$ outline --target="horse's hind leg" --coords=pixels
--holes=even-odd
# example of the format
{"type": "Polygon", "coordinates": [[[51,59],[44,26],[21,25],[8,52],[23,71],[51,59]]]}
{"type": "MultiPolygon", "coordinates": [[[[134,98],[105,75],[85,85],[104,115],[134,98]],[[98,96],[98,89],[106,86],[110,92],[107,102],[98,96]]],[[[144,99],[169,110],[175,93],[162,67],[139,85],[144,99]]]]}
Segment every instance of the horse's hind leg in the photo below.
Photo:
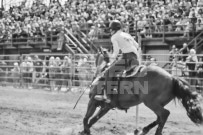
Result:
{"type": "Polygon", "coordinates": [[[167,120],[169,115],[170,115],[170,112],[166,109],[164,109],[163,107],[158,109],[161,109],[156,112],[156,113],[160,119],[158,125],[158,129],[157,127],[156,134],[154,135],[162,135],[162,131],[165,124],[167,120]]]}
{"type": "Polygon", "coordinates": [[[91,99],[88,104],[88,106],[86,114],[84,120],[83,118],[84,131],[82,133],[86,135],[89,135],[90,133],[90,128],[88,124],[89,119],[94,113],[97,107],[97,104],[96,103],[98,102],[93,99],[91,99]]]}
{"type": "MultiPolygon", "coordinates": [[[[165,124],[170,113],[170,112],[160,105],[158,104],[146,104],[146,106],[150,108],[157,116],[158,117],[156,121],[150,124],[143,129],[143,133],[145,129],[145,133],[146,131],[145,135],[147,132],[150,132],[148,131],[157,125],[158,125],[158,127],[156,131],[155,135],[162,135],[162,131],[165,124]]],[[[144,135],[144,133],[141,134],[144,135]]]]}
{"type": "Polygon", "coordinates": [[[151,123],[145,127],[144,127],[142,131],[140,132],[136,130],[135,130],[134,134],[137,135],[145,135],[146,134],[153,128],[157,125],[158,125],[159,121],[159,118],[157,118],[157,120],[151,123]]]}
{"type": "Polygon", "coordinates": [[[158,118],[159,118],[157,122],[158,122],[158,127],[156,131],[155,135],[162,135],[162,131],[165,124],[167,120],[169,115],[170,115],[170,112],[168,110],[161,106],[155,106],[149,109],[152,109],[154,111],[158,118]]]}

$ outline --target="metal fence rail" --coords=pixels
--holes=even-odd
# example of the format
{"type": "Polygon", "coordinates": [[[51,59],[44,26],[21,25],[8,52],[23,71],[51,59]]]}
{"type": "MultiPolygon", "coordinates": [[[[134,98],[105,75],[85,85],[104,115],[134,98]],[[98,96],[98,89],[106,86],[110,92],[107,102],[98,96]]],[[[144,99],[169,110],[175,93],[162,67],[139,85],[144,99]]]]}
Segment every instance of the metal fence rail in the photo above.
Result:
{"type": "MultiPolygon", "coordinates": [[[[95,75],[96,70],[95,63],[95,54],[78,54],[74,55],[58,54],[30,54],[28,55],[4,55],[0,56],[1,60],[0,65],[0,85],[5,86],[11,85],[15,87],[30,88],[44,88],[52,90],[66,90],[70,89],[74,87],[78,87],[82,88],[87,86],[92,80],[95,75]],[[55,56],[55,66],[50,65],[50,58],[55,56]],[[68,65],[64,65],[65,61],[63,58],[68,57],[70,61],[68,65]],[[34,63],[34,65],[30,67],[23,66],[23,63],[30,63],[34,63]],[[36,63],[41,63],[41,65],[37,65],[36,63]],[[38,59],[34,58],[37,55],[38,59]]],[[[191,83],[191,85],[199,90],[203,89],[203,69],[199,68],[198,70],[192,70],[188,69],[185,62],[181,62],[181,61],[177,59],[187,55],[176,55],[174,61],[169,61],[170,54],[142,54],[142,64],[149,65],[156,65],[160,66],[175,76],[183,77],[184,78],[191,83]],[[162,60],[163,56],[164,58],[169,60],[162,60]],[[151,59],[148,59],[148,56],[151,56],[151,59]]],[[[187,62],[187,63],[194,64],[198,67],[202,67],[200,66],[203,65],[203,62],[193,63],[195,62],[187,62]]],[[[202,58],[203,55],[197,55],[197,58],[202,58]]]]}

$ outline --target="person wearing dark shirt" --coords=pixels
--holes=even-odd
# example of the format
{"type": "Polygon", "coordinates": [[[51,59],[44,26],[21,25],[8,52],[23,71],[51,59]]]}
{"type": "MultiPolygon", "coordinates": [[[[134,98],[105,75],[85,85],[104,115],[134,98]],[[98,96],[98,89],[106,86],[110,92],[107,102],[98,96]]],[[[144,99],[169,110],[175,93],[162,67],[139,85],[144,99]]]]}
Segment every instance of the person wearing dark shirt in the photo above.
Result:
{"type": "Polygon", "coordinates": [[[183,62],[185,62],[187,57],[188,52],[189,54],[189,49],[186,43],[184,43],[182,48],[180,49],[180,53],[184,55],[183,57],[182,55],[183,62]]]}
{"type": "Polygon", "coordinates": [[[35,70],[37,73],[36,72],[36,77],[39,77],[41,72],[42,72],[42,67],[43,69],[42,65],[43,67],[43,63],[41,59],[36,55],[34,57],[34,62],[33,62],[35,70]]]}

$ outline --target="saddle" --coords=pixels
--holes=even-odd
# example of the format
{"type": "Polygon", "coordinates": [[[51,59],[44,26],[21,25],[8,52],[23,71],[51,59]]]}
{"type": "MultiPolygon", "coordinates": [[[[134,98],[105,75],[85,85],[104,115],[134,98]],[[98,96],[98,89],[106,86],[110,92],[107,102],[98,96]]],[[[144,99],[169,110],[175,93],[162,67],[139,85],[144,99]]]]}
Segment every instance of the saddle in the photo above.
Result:
{"type": "Polygon", "coordinates": [[[146,66],[145,65],[141,65],[139,66],[134,66],[129,69],[124,71],[121,76],[122,77],[126,78],[135,77],[145,76],[145,74],[141,74],[141,72],[142,72],[145,67],[146,69],[146,66]]]}

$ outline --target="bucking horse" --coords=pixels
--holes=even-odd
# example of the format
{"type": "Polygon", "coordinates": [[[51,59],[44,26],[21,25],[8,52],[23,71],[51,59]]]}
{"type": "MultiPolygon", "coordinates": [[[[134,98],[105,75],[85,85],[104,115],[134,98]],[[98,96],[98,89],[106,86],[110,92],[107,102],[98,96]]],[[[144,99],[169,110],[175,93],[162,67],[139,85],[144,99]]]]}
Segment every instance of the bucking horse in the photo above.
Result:
{"type": "MultiPolygon", "coordinates": [[[[181,78],[176,77],[172,75],[160,67],[156,66],[141,66],[139,70],[134,70],[129,73],[125,76],[119,76],[118,83],[118,89],[116,94],[108,94],[111,100],[111,103],[106,103],[102,101],[95,100],[95,95],[100,94],[98,89],[106,89],[107,85],[106,76],[101,76],[98,80],[91,85],[90,90],[89,97],[89,101],[86,114],[83,121],[84,130],[79,135],[90,135],[90,128],[111,109],[116,108],[126,110],[131,107],[138,105],[142,103],[146,106],[156,114],[157,118],[156,120],[145,127],[141,131],[135,130],[134,133],[136,135],[144,135],[148,133],[153,127],[158,126],[155,135],[162,135],[162,131],[170,113],[170,111],[164,108],[169,102],[176,98],[180,100],[187,112],[187,116],[191,119],[191,121],[198,125],[203,125],[203,118],[202,109],[200,105],[200,102],[202,98],[199,94],[192,90],[192,88],[187,81],[181,78]],[[141,90],[139,85],[144,83],[147,82],[148,89],[145,91],[141,90]],[[138,83],[133,83],[135,85],[127,87],[125,86],[132,83],[128,82],[140,82],[138,83]],[[94,115],[97,107],[100,107],[99,111],[94,115]],[[134,92],[129,92],[129,89],[134,92]]],[[[109,58],[104,52],[100,51],[97,55],[96,62],[96,66],[98,67],[104,63],[109,63],[109,58]]],[[[102,65],[107,66],[107,64],[102,65]]],[[[100,70],[103,68],[98,68],[100,70]]]]}

